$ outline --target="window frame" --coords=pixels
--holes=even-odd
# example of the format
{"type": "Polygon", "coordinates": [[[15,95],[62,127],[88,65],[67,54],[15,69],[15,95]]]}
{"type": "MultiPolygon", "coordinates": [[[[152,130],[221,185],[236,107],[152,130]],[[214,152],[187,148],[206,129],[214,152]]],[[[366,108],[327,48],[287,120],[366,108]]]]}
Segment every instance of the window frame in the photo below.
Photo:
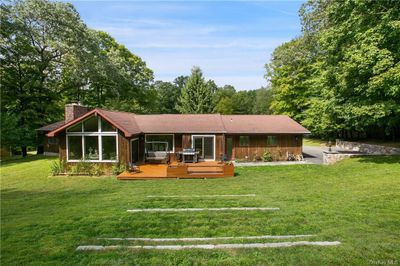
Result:
{"type": "Polygon", "coordinates": [[[250,145],[250,136],[246,135],[240,135],[239,138],[238,143],[239,145],[237,146],[242,147],[249,147],[250,145]],[[241,137],[245,137],[249,140],[248,141],[247,145],[241,145],[240,139],[241,137]]]}
{"type": "MultiPolygon", "coordinates": [[[[84,120],[80,122],[82,126],[82,132],[69,132],[67,127],[66,134],[66,154],[67,162],[82,162],[80,161],[89,162],[100,162],[113,163],[119,161],[119,141],[117,128],[114,133],[114,131],[110,131],[102,132],[101,129],[102,129],[101,125],[102,121],[100,116],[97,116],[98,122],[98,130],[93,132],[84,132],[84,121],[93,117],[89,117],[84,120]],[[116,139],[116,160],[102,160],[103,155],[102,148],[102,136],[114,136],[116,139]],[[85,136],[95,136],[98,138],[99,160],[85,160],[85,136]],[[81,137],[82,141],[82,159],[79,160],[75,159],[69,159],[69,143],[68,136],[76,136],[81,137]]],[[[71,125],[72,128],[75,125],[71,125]]]]}
{"type": "Polygon", "coordinates": [[[170,154],[175,153],[175,134],[170,134],[172,133],[166,134],[157,134],[153,133],[155,134],[145,134],[145,152],[147,152],[147,143],[165,143],[165,141],[147,141],[147,136],[155,136],[153,135],[160,136],[164,136],[169,135],[167,136],[172,136],[172,150],[170,151],[165,151],[170,154]]]}
{"type": "Polygon", "coordinates": [[[276,135],[267,135],[266,138],[266,146],[269,147],[274,147],[278,146],[278,136],[276,135]],[[275,138],[275,144],[269,144],[268,142],[268,138],[271,137],[275,138]]]}
{"type": "Polygon", "coordinates": [[[56,137],[48,137],[47,140],[47,144],[50,145],[58,145],[59,143],[59,139],[56,137]]]}
{"type": "Polygon", "coordinates": [[[216,157],[216,135],[212,135],[208,134],[210,135],[191,135],[191,145],[192,149],[195,149],[195,138],[203,138],[202,143],[203,155],[204,153],[204,137],[212,137],[213,139],[213,158],[211,159],[203,159],[201,160],[208,161],[215,161],[216,157]]]}

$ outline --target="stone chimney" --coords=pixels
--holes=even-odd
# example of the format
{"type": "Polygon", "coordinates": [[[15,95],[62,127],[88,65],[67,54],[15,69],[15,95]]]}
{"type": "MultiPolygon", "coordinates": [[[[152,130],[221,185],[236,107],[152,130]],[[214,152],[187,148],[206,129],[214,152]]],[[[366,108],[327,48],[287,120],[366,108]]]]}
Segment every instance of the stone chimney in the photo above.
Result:
{"type": "Polygon", "coordinates": [[[88,112],[88,108],[84,106],[79,103],[72,103],[70,104],[66,104],[65,107],[65,121],[66,123],[75,119],[83,115],[88,112]]]}

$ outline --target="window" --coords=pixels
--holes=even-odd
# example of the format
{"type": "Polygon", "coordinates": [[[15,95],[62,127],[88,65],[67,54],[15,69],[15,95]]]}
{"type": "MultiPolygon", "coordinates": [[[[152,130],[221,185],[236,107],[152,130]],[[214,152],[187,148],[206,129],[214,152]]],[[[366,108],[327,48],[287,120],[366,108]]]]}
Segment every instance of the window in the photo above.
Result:
{"type": "Polygon", "coordinates": [[[87,132],[97,132],[98,130],[98,117],[96,116],[92,116],[92,117],[84,121],[84,131],[87,132]]]}
{"type": "Polygon", "coordinates": [[[249,137],[250,136],[239,136],[239,146],[249,146],[249,141],[250,143],[249,137]]]}
{"type": "Polygon", "coordinates": [[[146,149],[146,151],[166,151],[173,152],[174,150],[174,134],[162,135],[150,134],[152,135],[145,135],[146,149]]]}
{"type": "Polygon", "coordinates": [[[68,159],[71,160],[81,160],[82,158],[82,137],[80,136],[68,136],[68,159]]]}
{"type": "Polygon", "coordinates": [[[116,129],[112,127],[109,123],[97,116],[92,116],[84,121],[67,129],[67,161],[78,161],[80,160],[98,162],[114,162],[118,161],[118,137],[116,129]]]}
{"type": "Polygon", "coordinates": [[[85,151],[84,156],[85,160],[99,160],[99,147],[98,136],[84,136],[84,143],[85,151]]]}
{"type": "Polygon", "coordinates": [[[112,136],[103,136],[101,137],[102,141],[102,159],[105,160],[116,160],[117,156],[116,145],[116,137],[112,136]]]}
{"type": "Polygon", "coordinates": [[[115,128],[109,123],[105,120],[101,118],[101,131],[106,132],[112,132],[116,131],[116,128],[115,128]]]}
{"type": "Polygon", "coordinates": [[[79,123],[67,129],[67,132],[82,132],[82,123],[79,123]]]}
{"type": "Polygon", "coordinates": [[[49,137],[48,140],[48,144],[51,145],[57,145],[58,143],[58,138],[54,137],[49,137]]]}
{"type": "Polygon", "coordinates": [[[276,146],[277,144],[277,136],[271,135],[273,136],[267,136],[267,146],[276,146]]]}

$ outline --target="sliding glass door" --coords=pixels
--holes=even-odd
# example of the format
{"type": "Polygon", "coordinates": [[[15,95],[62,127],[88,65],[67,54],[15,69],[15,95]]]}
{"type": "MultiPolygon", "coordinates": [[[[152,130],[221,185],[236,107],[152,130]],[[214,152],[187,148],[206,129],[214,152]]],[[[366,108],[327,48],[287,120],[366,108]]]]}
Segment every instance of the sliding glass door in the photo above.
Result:
{"type": "Polygon", "coordinates": [[[193,135],[192,138],[193,147],[198,153],[199,151],[199,157],[200,159],[209,160],[214,160],[215,158],[214,153],[215,155],[215,144],[214,146],[215,140],[215,136],[213,135],[193,135]]]}

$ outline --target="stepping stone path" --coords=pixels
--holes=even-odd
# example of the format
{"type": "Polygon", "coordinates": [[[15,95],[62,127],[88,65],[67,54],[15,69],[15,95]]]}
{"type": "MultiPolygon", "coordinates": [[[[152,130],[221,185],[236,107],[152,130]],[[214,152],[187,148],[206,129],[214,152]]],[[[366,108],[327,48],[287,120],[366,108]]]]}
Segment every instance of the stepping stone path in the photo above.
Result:
{"type": "MultiPolygon", "coordinates": [[[[203,244],[181,245],[131,245],[133,246],[115,245],[106,246],[100,245],[82,245],[77,247],[76,251],[107,251],[127,249],[132,250],[146,249],[147,250],[175,250],[198,249],[228,249],[251,248],[281,248],[299,246],[335,246],[341,244],[339,241],[295,241],[293,242],[254,243],[236,244],[203,244]]],[[[265,235],[261,236],[221,237],[191,238],[141,238],[137,237],[125,238],[98,238],[99,240],[118,241],[142,241],[157,242],[180,241],[204,241],[223,240],[246,239],[277,239],[300,238],[310,237],[315,235],[280,235],[275,236],[269,235],[265,235]]],[[[126,211],[132,213],[147,212],[186,212],[209,211],[275,211],[280,210],[279,208],[263,207],[224,207],[222,208],[162,208],[132,209],[126,211]]],[[[252,197],[256,194],[241,194],[237,195],[170,195],[148,195],[147,198],[181,198],[224,197],[252,197]]]]}
{"type": "Polygon", "coordinates": [[[341,243],[338,241],[329,242],[329,241],[312,242],[308,241],[298,241],[296,242],[288,242],[266,243],[260,243],[238,244],[220,244],[186,245],[147,245],[125,246],[118,245],[110,246],[95,246],[97,245],[80,246],[75,250],[80,251],[105,251],[127,249],[144,249],[167,250],[173,250],[196,249],[227,249],[250,248],[279,248],[283,247],[304,246],[335,246],[341,243]]]}

